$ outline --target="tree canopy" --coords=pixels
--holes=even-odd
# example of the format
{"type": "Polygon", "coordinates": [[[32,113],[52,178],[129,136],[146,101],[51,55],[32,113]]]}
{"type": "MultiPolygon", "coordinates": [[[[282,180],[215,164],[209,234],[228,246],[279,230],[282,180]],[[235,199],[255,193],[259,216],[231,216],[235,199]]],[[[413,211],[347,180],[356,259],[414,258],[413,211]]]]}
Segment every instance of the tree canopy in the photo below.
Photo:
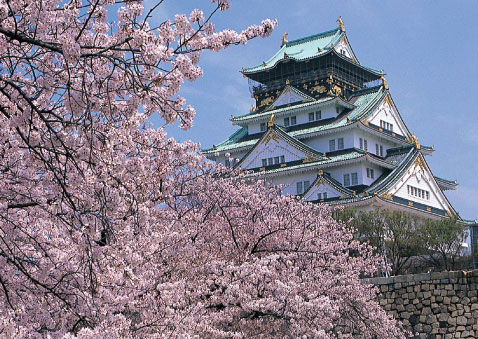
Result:
{"type": "Polygon", "coordinates": [[[149,21],[164,0],[144,10],[142,1],[82,0],[0,0],[0,268],[0,337],[128,338],[133,337],[345,337],[352,334],[368,337],[404,336],[397,325],[374,301],[375,289],[361,283],[360,276],[373,274],[382,263],[369,246],[356,241],[346,224],[335,222],[329,209],[284,197],[260,183],[248,181],[204,160],[194,142],[179,143],[168,137],[162,128],[152,129],[146,120],[157,113],[169,124],[179,120],[182,129],[191,127],[195,111],[179,93],[184,80],[194,81],[203,74],[198,64],[201,52],[246,43],[249,39],[268,36],[277,23],[269,19],[238,32],[228,29],[216,32],[211,15],[229,8],[228,0],[211,0],[209,15],[195,8],[189,15],[179,14],[155,27],[149,21]]]}

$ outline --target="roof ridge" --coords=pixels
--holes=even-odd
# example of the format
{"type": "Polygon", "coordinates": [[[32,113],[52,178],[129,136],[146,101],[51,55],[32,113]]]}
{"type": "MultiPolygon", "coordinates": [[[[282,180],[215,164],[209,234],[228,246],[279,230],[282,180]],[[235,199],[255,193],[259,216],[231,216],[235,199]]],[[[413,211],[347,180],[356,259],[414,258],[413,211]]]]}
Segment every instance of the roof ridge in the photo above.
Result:
{"type": "Polygon", "coordinates": [[[284,45],[288,47],[293,46],[316,39],[320,37],[324,37],[336,34],[340,29],[341,28],[336,28],[331,30],[311,35],[301,38],[290,41],[289,41],[284,45]]]}

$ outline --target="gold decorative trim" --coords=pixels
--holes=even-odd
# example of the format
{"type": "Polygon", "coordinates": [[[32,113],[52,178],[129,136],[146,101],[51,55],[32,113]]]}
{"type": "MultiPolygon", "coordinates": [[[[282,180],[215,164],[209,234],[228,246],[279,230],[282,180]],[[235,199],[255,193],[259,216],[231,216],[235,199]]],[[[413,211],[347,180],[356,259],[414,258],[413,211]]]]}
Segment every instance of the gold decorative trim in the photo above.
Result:
{"type": "Polygon", "coordinates": [[[319,177],[322,177],[324,173],[322,169],[319,169],[318,174],[319,177]]]}
{"type": "Polygon", "coordinates": [[[413,202],[411,201],[409,201],[408,204],[409,206],[413,206],[413,202]]]}
{"type": "Polygon", "coordinates": [[[267,125],[269,127],[273,127],[275,124],[275,120],[273,112],[270,116],[270,118],[267,125]]]}
{"type": "Polygon", "coordinates": [[[388,200],[393,200],[393,195],[390,193],[385,193],[380,196],[380,197],[388,200]]]}
{"type": "MultiPolygon", "coordinates": [[[[312,93],[316,92],[320,94],[321,94],[327,91],[325,86],[319,85],[317,86],[311,87],[310,92],[312,93]]],[[[305,87],[306,85],[304,87],[306,88],[308,87],[305,87]]]]}
{"type": "Polygon", "coordinates": [[[341,16],[340,15],[338,19],[337,20],[337,22],[339,23],[339,27],[343,33],[344,31],[345,33],[345,29],[344,24],[341,18],[341,16]]]}
{"type": "Polygon", "coordinates": [[[282,38],[281,47],[287,43],[288,42],[287,37],[288,36],[287,32],[284,32],[284,33],[282,38]]]}

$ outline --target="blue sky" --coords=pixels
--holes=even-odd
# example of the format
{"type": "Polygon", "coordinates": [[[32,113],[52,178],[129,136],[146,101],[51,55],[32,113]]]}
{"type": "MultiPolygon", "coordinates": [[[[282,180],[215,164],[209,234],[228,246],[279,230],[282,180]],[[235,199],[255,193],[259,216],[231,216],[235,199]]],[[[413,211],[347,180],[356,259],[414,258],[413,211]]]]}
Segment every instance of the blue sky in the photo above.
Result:
{"type": "MultiPolygon", "coordinates": [[[[265,18],[277,19],[279,24],[270,38],[253,40],[245,46],[235,46],[219,53],[209,52],[203,54],[200,63],[206,76],[195,82],[186,84],[181,93],[197,110],[194,127],[186,132],[174,126],[167,129],[169,134],[179,140],[192,139],[207,148],[224,140],[237,129],[229,122],[230,116],[246,113],[254,102],[250,95],[247,81],[239,72],[240,68],[256,65],[269,58],[279,49],[282,35],[287,31],[289,41],[337,27],[336,19],[341,15],[345,25],[347,34],[355,53],[362,64],[374,68],[385,69],[392,96],[407,126],[418,138],[420,143],[434,146],[436,151],[426,159],[435,175],[449,179],[456,179],[459,184],[457,191],[446,191],[447,196],[464,219],[478,219],[478,19],[478,1],[367,1],[253,0],[232,1],[232,10],[217,15],[215,21],[217,28],[231,28],[240,30],[265,18]]],[[[159,22],[175,13],[188,13],[197,6],[205,10],[212,8],[209,1],[167,1],[155,19],[159,22]]],[[[151,119],[156,127],[162,125],[161,119],[151,119]]]]}

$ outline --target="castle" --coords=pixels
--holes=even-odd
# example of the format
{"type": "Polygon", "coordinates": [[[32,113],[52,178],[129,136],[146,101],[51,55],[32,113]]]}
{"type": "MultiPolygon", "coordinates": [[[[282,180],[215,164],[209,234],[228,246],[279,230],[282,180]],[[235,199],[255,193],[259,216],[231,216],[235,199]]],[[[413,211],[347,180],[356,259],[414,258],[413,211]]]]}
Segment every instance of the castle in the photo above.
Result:
{"type": "Polygon", "coordinates": [[[355,208],[359,210],[368,210],[377,208],[406,211],[420,218],[459,217],[443,192],[457,187],[456,181],[435,177],[425,159],[434,152],[433,147],[421,145],[415,135],[410,132],[402,118],[391,96],[384,72],[360,64],[348,40],[343,22],[339,17],[339,27],[332,30],[292,41],[287,41],[287,33],[283,36],[281,48],[272,58],[256,66],[243,69],[242,74],[248,78],[252,95],[256,103],[247,114],[232,116],[231,121],[240,128],[225,141],[202,152],[210,159],[228,166],[248,170],[250,175],[259,176],[272,185],[283,185],[282,194],[296,195],[307,201],[355,208]]]}

